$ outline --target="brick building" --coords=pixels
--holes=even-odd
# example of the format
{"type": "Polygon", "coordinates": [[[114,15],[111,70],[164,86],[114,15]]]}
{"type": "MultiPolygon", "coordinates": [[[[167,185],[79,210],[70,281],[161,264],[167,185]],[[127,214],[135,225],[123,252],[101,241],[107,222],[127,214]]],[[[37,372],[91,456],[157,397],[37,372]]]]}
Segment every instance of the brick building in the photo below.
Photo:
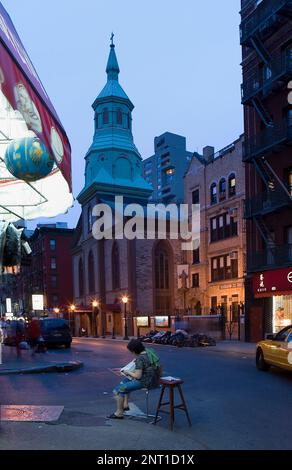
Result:
{"type": "Polygon", "coordinates": [[[32,251],[30,264],[26,266],[22,266],[18,278],[18,287],[17,292],[19,304],[26,313],[32,310],[32,294],[40,294],[44,296],[44,308],[47,313],[54,313],[54,309],[58,308],[61,314],[68,312],[68,307],[72,304],[73,298],[72,261],[71,249],[73,240],[74,230],[66,228],[66,224],[57,223],[50,225],[38,225],[33,234],[30,236],[29,241],[32,251]]]}
{"type": "Polygon", "coordinates": [[[292,228],[292,165],[291,161],[292,149],[292,106],[288,102],[288,84],[292,77],[292,0],[241,0],[241,34],[243,79],[242,90],[242,102],[244,106],[244,119],[245,141],[243,158],[246,170],[246,194],[247,260],[246,296],[247,328],[247,339],[255,341],[264,337],[266,333],[276,332],[282,327],[292,322],[292,228]]]}
{"type": "Polygon", "coordinates": [[[189,275],[188,307],[196,314],[220,313],[223,307],[228,321],[236,321],[240,305],[244,304],[244,281],[246,248],[244,215],[245,181],[245,173],[242,161],[242,153],[243,135],[240,138],[227,147],[215,153],[214,148],[209,146],[204,148],[202,157],[194,156],[185,177],[185,201],[189,204],[200,204],[200,245],[194,251],[188,253],[189,275]]]}

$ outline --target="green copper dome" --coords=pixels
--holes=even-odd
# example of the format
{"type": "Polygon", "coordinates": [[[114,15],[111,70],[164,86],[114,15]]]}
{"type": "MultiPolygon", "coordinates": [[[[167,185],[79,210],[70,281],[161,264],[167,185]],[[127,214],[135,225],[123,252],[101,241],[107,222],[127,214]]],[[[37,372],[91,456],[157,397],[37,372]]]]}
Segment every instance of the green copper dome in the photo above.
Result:
{"type": "Polygon", "coordinates": [[[119,67],[115,51],[115,46],[112,41],[106,69],[107,77],[107,83],[97,97],[92,106],[95,113],[95,130],[92,144],[85,157],[86,162],[85,173],[85,185],[78,197],[79,202],[85,201],[95,190],[104,195],[126,194],[134,200],[147,200],[152,192],[152,188],[142,176],[142,158],[134,143],[132,132],[132,113],[134,106],[119,83],[119,67]]]}

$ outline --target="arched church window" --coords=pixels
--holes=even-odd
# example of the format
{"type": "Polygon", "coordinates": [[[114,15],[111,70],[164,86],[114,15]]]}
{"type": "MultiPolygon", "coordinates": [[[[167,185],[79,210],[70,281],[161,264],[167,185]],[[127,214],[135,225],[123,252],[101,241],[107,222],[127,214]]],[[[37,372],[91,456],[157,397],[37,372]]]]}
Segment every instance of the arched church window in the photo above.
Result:
{"type": "Polygon", "coordinates": [[[79,297],[82,297],[84,294],[84,279],[83,266],[83,262],[81,258],[80,257],[78,268],[78,272],[79,290],[79,297]]]}
{"type": "Polygon", "coordinates": [[[92,294],[95,292],[95,282],[94,263],[94,259],[92,251],[90,251],[88,257],[88,277],[89,293],[92,294]]]}
{"type": "Polygon", "coordinates": [[[121,125],[122,123],[122,112],[120,108],[118,108],[116,114],[116,120],[117,124],[121,125]]]}
{"type": "Polygon", "coordinates": [[[118,243],[114,242],[112,249],[112,276],[112,284],[113,290],[121,288],[120,287],[120,260],[118,243]]]}
{"type": "Polygon", "coordinates": [[[108,124],[109,122],[109,113],[108,108],[104,108],[103,111],[103,124],[108,124]]]}
{"type": "Polygon", "coordinates": [[[171,256],[169,246],[164,242],[159,242],[155,248],[154,257],[154,269],[155,301],[155,314],[169,315],[172,308],[172,303],[171,280],[170,282],[172,269],[171,264],[171,256]]]}

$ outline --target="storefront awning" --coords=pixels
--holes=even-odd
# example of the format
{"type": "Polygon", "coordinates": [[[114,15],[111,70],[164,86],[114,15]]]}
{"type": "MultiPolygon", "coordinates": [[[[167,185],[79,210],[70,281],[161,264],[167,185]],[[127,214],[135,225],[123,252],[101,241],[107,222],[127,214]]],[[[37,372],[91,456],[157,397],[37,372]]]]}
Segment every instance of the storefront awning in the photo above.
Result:
{"type": "Polygon", "coordinates": [[[260,272],[253,274],[253,291],[255,298],[270,297],[277,295],[292,295],[292,265],[291,267],[260,272]]]}
{"type": "MultiPolygon", "coordinates": [[[[38,217],[53,217],[61,213],[65,213],[73,204],[71,174],[71,150],[69,141],[64,129],[28,55],[8,14],[0,1],[0,219],[14,221],[20,218],[31,219],[38,217]],[[44,177],[29,183],[12,175],[8,170],[5,163],[5,151],[10,144],[24,138],[35,138],[40,140],[54,161],[52,171],[44,177]]],[[[14,160],[18,159],[16,163],[21,162],[21,155],[15,150],[14,160]]]]}

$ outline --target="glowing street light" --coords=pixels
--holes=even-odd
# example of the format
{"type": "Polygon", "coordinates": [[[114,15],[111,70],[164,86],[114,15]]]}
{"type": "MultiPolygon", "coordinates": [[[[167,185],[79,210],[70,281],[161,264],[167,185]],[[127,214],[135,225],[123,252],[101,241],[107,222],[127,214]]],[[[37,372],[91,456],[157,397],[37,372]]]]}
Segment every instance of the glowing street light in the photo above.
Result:
{"type": "Polygon", "coordinates": [[[124,340],[129,340],[128,334],[127,323],[127,304],[129,300],[128,296],[127,295],[123,295],[122,300],[123,305],[124,303],[124,340]]]}
{"type": "Polygon", "coordinates": [[[59,312],[60,314],[60,309],[57,307],[54,308],[54,312],[58,317],[59,312]]]}
{"type": "Polygon", "coordinates": [[[98,332],[98,325],[97,314],[99,313],[98,309],[99,305],[99,303],[97,300],[93,300],[92,302],[93,312],[92,311],[93,319],[92,317],[93,336],[97,337],[97,338],[99,337],[98,332]]]}

